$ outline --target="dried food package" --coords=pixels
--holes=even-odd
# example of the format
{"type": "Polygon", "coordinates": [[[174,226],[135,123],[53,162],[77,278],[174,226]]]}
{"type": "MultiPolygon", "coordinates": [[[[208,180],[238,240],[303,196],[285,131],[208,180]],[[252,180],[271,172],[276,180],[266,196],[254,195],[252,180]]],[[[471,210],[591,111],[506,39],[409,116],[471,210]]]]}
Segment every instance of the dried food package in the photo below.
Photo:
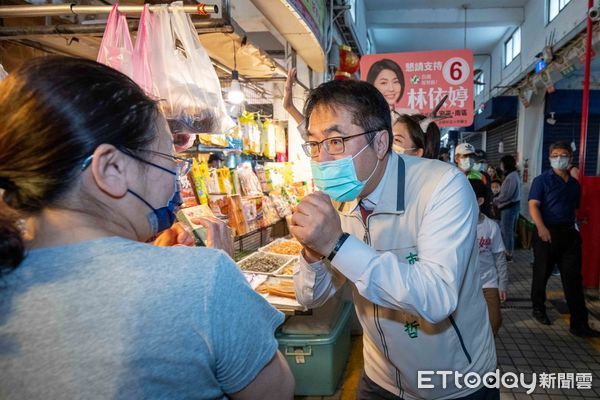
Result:
{"type": "Polygon", "coordinates": [[[258,178],[254,172],[250,163],[247,162],[239,164],[237,168],[239,177],[242,195],[247,196],[251,196],[262,195],[262,188],[260,182],[258,178]]]}

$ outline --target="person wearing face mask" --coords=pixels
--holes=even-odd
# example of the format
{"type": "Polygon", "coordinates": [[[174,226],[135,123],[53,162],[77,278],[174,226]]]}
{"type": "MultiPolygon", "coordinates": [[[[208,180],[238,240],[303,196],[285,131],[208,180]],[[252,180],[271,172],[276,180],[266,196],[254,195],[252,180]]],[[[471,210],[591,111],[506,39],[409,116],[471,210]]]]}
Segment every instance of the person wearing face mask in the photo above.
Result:
{"type": "Polygon", "coordinates": [[[532,183],[529,195],[529,211],[535,225],[532,241],[534,260],[531,296],[533,307],[533,317],[539,322],[548,326],[552,323],[546,314],[545,303],[547,282],[552,272],[554,264],[558,264],[564,292],[570,313],[570,331],[573,335],[583,337],[600,337],[600,333],[590,328],[588,322],[588,311],[586,307],[583,289],[581,267],[581,236],[576,226],[576,211],[579,206],[581,189],[578,181],[569,174],[568,168],[573,156],[571,146],[565,142],[557,142],[550,145],[549,156],[551,168],[535,178],[532,183]]]}
{"type": "Polygon", "coordinates": [[[393,139],[392,150],[398,154],[404,154],[433,159],[437,159],[439,155],[440,143],[440,132],[438,126],[431,119],[419,114],[412,115],[402,114],[392,110],[393,134],[393,139]]]}
{"type": "Polygon", "coordinates": [[[480,162],[478,166],[474,161],[481,157],[477,155],[477,151],[473,145],[465,142],[458,145],[455,150],[455,165],[466,175],[468,179],[475,179],[480,180],[485,184],[487,195],[483,206],[482,211],[486,216],[492,218],[492,195],[490,181],[486,174],[482,173],[480,170],[480,162]]]}
{"type": "Polygon", "coordinates": [[[434,160],[397,154],[391,151],[392,127],[388,104],[382,94],[369,83],[355,81],[333,81],[322,84],[311,92],[304,109],[307,122],[304,150],[311,160],[314,182],[319,191],[304,197],[291,217],[290,231],[304,246],[294,278],[295,293],[299,302],[310,308],[320,307],[347,284],[351,290],[357,314],[363,329],[364,371],[357,394],[357,399],[474,398],[499,399],[498,389],[460,387],[451,382],[444,387],[439,376],[431,376],[432,388],[419,387],[418,370],[453,370],[461,373],[476,372],[482,375],[496,369],[496,353],[477,265],[476,229],[478,208],[467,178],[451,165],[434,160]]]}
{"type": "Polygon", "coordinates": [[[457,167],[470,179],[482,179],[482,175],[478,171],[473,168],[475,163],[475,150],[474,146],[468,143],[460,143],[455,149],[454,161],[457,167]]]}
{"type": "MultiPolygon", "coordinates": [[[[203,247],[158,247],[145,242],[172,225],[180,201],[177,183],[189,167],[189,160],[173,157],[173,137],[156,101],[148,97],[130,78],[100,63],[68,57],[45,57],[26,62],[0,84],[0,248],[0,372],[0,399],[110,399],[114,398],[293,399],[294,380],[287,363],[280,354],[274,332],[285,318],[251,288],[233,261],[223,252],[203,247]],[[14,222],[15,214],[28,218],[25,233],[14,222]]],[[[225,224],[204,219],[211,245],[219,250],[232,248],[225,224]]]]}
{"type": "Polygon", "coordinates": [[[515,227],[520,213],[521,183],[517,170],[517,166],[516,159],[510,155],[504,155],[500,161],[500,168],[505,177],[502,183],[498,196],[494,197],[494,205],[499,209],[501,218],[501,231],[507,254],[507,260],[511,262],[514,249],[514,241],[515,227]]]}

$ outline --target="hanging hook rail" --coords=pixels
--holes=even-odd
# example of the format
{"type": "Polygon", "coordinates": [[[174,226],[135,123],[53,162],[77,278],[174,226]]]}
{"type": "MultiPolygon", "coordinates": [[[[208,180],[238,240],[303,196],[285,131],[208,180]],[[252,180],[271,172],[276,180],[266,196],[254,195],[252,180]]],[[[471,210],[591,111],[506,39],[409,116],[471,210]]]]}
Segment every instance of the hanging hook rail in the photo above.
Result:
{"type": "MultiPolygon", "coordinates": [[[[113,7],[109,5],[104,6],[78,5],[72,2],[71,4],[61,4],[39,5],[40,6],[30,5],[0,6],[0,18],[17,17],[36,17],[66,15],[109,14],[113,7]]],[[[218,5],[214,4],[200,4],[195,5],[173,6],[168,6],[169,10],[181,10],[185,13],[203,15],[216,14],[220,11],[218,5]]],[[[119,5],[118,11],[124,13],[136,13],[141,14],[145,6],[119,5]]],[[[151,12],[163,6],[160,5],[152,5],[148,8],[151,12]]]]}

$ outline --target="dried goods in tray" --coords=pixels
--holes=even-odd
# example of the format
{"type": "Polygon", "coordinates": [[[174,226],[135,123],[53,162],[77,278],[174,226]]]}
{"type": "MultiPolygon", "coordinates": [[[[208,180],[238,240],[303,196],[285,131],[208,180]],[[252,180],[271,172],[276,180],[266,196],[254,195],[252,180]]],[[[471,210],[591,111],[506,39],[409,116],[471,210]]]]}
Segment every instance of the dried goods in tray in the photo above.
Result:
{"type": "Polygon", "coordinates": [[[275,272],[291,259],[287,257],[257,252],[237,263],[241,269],[245,271],[263,273],[269,274],[275,272]]]}
{"type": "Polygon", "coordinates": [[[268,293],[270,295],[289,298],[296,299],[293,281],[284,279],[271,279],[257,287],[256,291],[264,294],[268,293]]]}
{"type": "Polygon", "coordinates": [[[287,255],[299,256],[302,249],[302,245],[298,241],[294,240],[281,240],[272,243],[264,248],[263,251],[270,253],[282,254],[287,255]]]}

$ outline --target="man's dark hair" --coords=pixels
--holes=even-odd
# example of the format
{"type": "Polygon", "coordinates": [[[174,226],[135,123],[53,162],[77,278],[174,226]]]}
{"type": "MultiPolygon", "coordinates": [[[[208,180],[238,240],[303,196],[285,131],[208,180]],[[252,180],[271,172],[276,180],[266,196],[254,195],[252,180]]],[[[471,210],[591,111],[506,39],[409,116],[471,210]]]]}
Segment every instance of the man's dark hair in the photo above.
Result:
{"type": "Polygon", "coordinates": [[[551,144],[549,150],[549,154],[551,154],[553,150],[557,149],[566,150],[569,154],[572,157],[573,153],[571,146],[567,142],[563,141],[558,141],[551,144]]]}
{"type": "Polygon", "coordinates": [[[484,201],[487,199],[488,193],[486,185],[484,184],[482,180],[478,179],[469,179],[469,183],[470,183],[477,199],[482,198],[484,199],[484,201]]]}
{"type": "MultiPolygon", "coordinates": [[[[352,123],[360,127],[365,131],[387,130],[389,141],[388,152],[391,148],[392,140],[392,135],[391,117],[388,103],[378,89],[366,82],[351,80],[334,80],[322,84],[311,91],[305,104],[304,111],[306,122],[306,127],[310,127],[310,119],[312,111],[318,106],[323,106],[331,108],[339,107],[348,109],[353,116],[352,123]]],[[[368,140],[371,144],[377,132],[366,135],[368,140]]]]}
{"type": "Polygon", "coordinates": [[[487,161],[487,159],[486,152],[481,149],[476,149],[475,154],[475,161],[478,162],[483,161],[487,161]]]}

